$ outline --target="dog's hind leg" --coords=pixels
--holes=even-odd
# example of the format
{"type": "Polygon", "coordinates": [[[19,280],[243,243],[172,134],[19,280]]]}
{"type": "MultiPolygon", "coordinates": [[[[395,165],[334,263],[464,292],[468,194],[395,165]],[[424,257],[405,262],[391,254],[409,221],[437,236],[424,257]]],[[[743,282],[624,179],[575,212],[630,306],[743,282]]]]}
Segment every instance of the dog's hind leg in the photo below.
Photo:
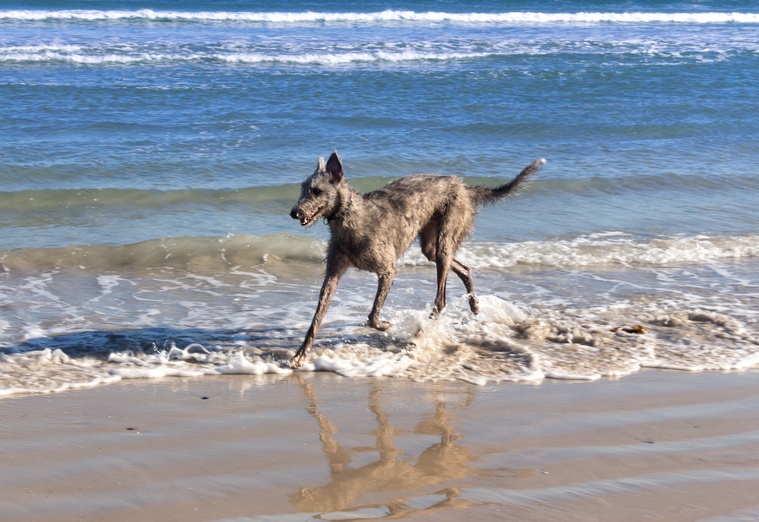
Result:
{"type": "Polygon", "coordinates": [[[473,281],[471,275],[471,269],[459,261],[454,257],[451,264],[451,270],[461,279],[464,284],[468,294],[469,303],[471,311],[476,315],[479,313],[478,301],[475,293],[473,281]]]}
{"type": "Polygon", "coordinates": [[[451,263],[451,257],[446,254],[444,250],[439,249],[437,255],[436,261],[437,269],[437,291],[431,316],[436,317],[443,310],[446,305],[446,294],[447,278],[451,263]]]}
{"type": "Polygon", "coordinates": [[[436,220],[432,220],[420,231],[419,236],[422,253],[427,259],[436,263],[437,269],[437,279],[438,285],[437,294],[435,299],[431,316],[435,318],[445,306],[445,286],[447,277],[447,273],[450,266],[450,259],[448,262],[449,267],[445,267],[444,256],[440,257],[439,241],[440,243],[440,222],[436,220]]]}
{"type": "Polygon", "coordinates": [[[297,368],[302,365],[312,346],[317,332],[322,321],[336,289],[340,278],[345,272],[347,268],[333,268],[328,265],[326,275],[321,289],[317,308],[305,338],[300,348],[296,354],[289,362],[290,367],[297,368]]]}
{"type": "Polygon", "coordinates": [[[446,295],[447,279],[451,266],[453,258],[453,248],[448,234],[446,230],[445,221],[441,221],[438,225],[437,243],[435,254],[435,260],[437,271],[437,291],[431,316],[436,317],[443,310],[446,305],[446,295]]]}
{"type": "Polygon", "coordinates": [[[373,328],[383,331],[387,330],[391,327],[391,323],[382,321],[379,320],[379,315],[391,285],[394,276],[397,271],[397,267],[393,266],[391,272],[378,274],[378,287],[374,302],[374,304],[368,319],[368,325],[373,328]]]}
{"type": "Polygon", "coordinates": [[[437,316],[446,305],[446,284],[448,269],[452,270],[462,280],[469,295],[469,302],[471,310],[475,314],[479,313],[478,302],[475,295],[473,282],[471,276],[471,269],[450,255],[444,254],[441,258],[438,246],[443,239],[438,240],[438,236],[444,233],[440,231],[441,223],[437,221],[432,221],[423,228],[419,235],[422,251],[426,258],[435,262],[438,268],[438,289],[433,310],[432,316],[437,316]],[[444,268],[447,256],[449,268],[444,268]]]}

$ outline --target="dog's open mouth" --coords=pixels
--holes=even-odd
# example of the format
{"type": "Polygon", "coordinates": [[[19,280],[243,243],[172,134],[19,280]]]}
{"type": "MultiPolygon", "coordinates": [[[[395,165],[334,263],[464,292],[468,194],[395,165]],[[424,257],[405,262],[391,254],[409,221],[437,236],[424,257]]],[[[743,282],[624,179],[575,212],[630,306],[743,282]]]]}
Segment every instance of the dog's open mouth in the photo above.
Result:
{"type": "Polygon", "coordinates": [[[309,226],[309,225],[313,223],[314,218],[322,211],[323,207],[318,207],[313,213],[308,216],[303,217],[300,222],[303,227],[309,226]]]}

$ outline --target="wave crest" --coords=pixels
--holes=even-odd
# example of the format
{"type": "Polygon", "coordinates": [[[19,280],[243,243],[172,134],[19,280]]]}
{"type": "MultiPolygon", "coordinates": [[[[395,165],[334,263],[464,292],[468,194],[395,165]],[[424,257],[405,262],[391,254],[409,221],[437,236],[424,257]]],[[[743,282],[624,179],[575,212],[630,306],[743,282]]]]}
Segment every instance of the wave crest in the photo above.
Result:
{"type": "MultiPolygon", "coordinates": [[[[304,262],[316,267],[321,266],[326,250],[326,243],[318,239],[282,233],[268,236],[231,235],[223,237],[192,237],[155,239],[127,245],[78,245],[59,248],[25,248],[0,253],[0,272],[33,272],[54,269],[72,269],[94,271],[126,271],[170,268],[202,273],[223,273],[238,269],[276,263],[272,270],[293,270],[286,267],[304,262]]],[[[759,258],[759,235],[733,236],[709,235],[664,237],[649,239],[636,238],[622,233],[609,232],[572,238],[508,243],[477,241],[466,242],[456,255],[461,261],[475,269],[552,268],[657,267],[759,258]]],[[[402,258],[401,264],[407,266],[432,266],[415,245],[402,258]]]]}
{"type": "Polygon", "coordinates": [[[759,14],[732,12],[686,12],[680,13],[646,12],[617,13],[613,12],[548,13],[536,12],[472,13],[422,12],[399,10],[390,10],[368,13],[350,12],[346,13],[324,12],[283,12],[167,11],[148,9],[135,10],[10,10],[0,11],[0,21],[21,22],[52,22],[69,21],[75,22],[146,21],[184,22],[201,23],[226,22],[269,24],[380,24],[384,23],[447,24],[513,24],[524,25],[547,24],[698,24],[722,24],[729,23],[752,24],[759,23],[759,14]]]}

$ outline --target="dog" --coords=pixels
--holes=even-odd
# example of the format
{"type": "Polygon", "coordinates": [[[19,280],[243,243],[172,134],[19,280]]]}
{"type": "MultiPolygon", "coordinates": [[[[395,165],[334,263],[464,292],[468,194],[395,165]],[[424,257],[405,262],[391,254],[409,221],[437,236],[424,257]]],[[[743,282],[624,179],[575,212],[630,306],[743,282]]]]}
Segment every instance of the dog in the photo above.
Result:
{"type": "Polygon", "coordinates": [[[312,226],[318,219],[323,218],[331,229],[326,258],[326,273],[313,319],[301,346],[289,364],[293,369],[302,365],[313,344],[316,335],[342,275],[351,267],[376,273],[378,277],[378,287],[367,325],[384,332],[392,325],[380,319],[380,312],[397,269],[397,261],[418,237],[425,257],[437,265],[437,290],[431,316],[437,316],[446,305],[446,284],[450,269],[462,280],[467,291],[470,309],[476,315],[479,311],[470,269],[453,256],[463,241],[472,231],[476,209],[481,205],[492,203],[513,192],[530,177],[539,171],[546,159],[536,160],[525,168],[510,182],[495,188],[466,185],[460,177],[431,174],[419,174],[400,178],[381,188],[365,194],[356,193],[345,180],[341,161],[335,150],[326,162],[320,156],[315,172],[302,183],[300,197],[289,214],[305,228],[312,226]]]}

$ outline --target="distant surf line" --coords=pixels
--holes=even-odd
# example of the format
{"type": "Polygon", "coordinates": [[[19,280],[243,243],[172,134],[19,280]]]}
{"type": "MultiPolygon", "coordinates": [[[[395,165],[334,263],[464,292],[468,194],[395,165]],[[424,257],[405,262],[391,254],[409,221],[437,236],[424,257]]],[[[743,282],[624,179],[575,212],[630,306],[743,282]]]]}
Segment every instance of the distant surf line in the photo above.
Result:
{"type": "Polygon", "coordinates": [[[44,63],[95,66],[117,65],[121,66],[178,63],[203,63],[227,65],[272,66],[338,66],[384,64],[405,64],[509,59],[514,57],[564,55],[605,56],[628,56],[632,58],[637,56],[704,60],[708,57],[730,58],[735,53],[741,54],[741,49],[713,50],[698,51],[691,49],[666,50],[645,48],[639,49],[624,48],[599,51],[580,49],[545,50],[541,49],[517,48],[511,51],[468,52],[362,51],[331,53],[286,53],[268,54],[264,52],[213,52],[203,53],[193,52],[185,53],[180,50],[174,53],[156,52],[147,49],[136,52],[117,52],[105,49],[81,49],[77,52],[63,49],[59,51],[52,49],[29,50],[25,52],[6,51],[0,47],[0,64],[44,63]]]}
{"type": "Polygon", "coordinates": [[[184,22],[201,23],[226,22],[272,24],[342,24],[346,23],[375,24],[391,23],[436,24],[518,24],[524,25],[563,24],[753,24],[759,24],[759,13],[721,12],[588,12],[566,13],[530,12],[478,13],[421,12],[402,10],[388,10],[377,12],[282,12],[178,11],[142,9],[138,10],[0,10],[0,21],[11,22],[38,21],[67,21],[103,22],[116,21],[184,22]]]}

